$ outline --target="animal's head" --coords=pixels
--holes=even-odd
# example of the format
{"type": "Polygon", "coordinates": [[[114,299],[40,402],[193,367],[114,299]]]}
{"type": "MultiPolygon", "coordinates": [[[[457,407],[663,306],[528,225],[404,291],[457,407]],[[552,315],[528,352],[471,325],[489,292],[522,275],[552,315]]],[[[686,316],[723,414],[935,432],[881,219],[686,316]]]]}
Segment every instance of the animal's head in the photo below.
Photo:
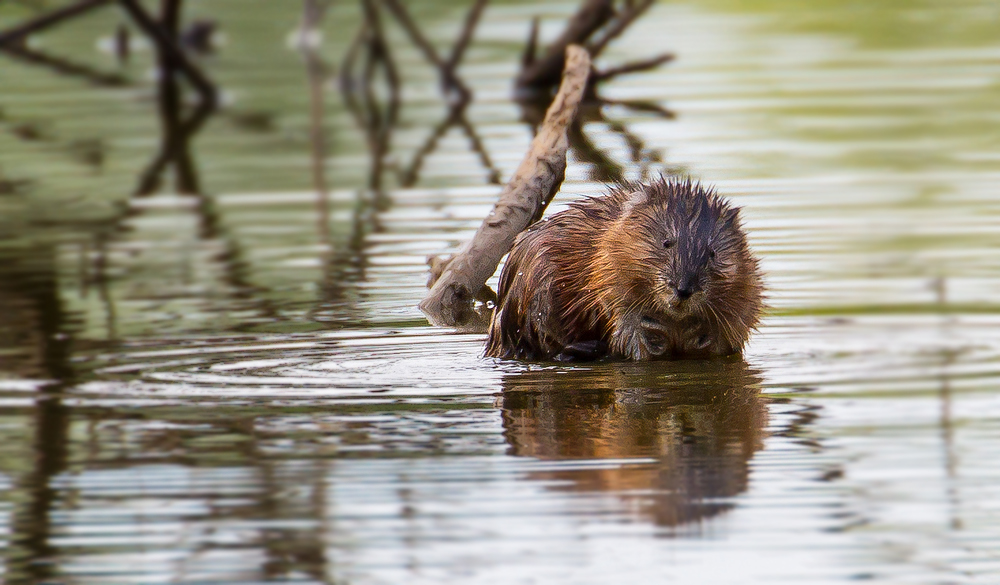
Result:
{"type": "Polygon", "coordinates": [[[756,277],[756,265],[745,265],[751,257],[740,224],[739,209],[731,207],[711,190],[691,181],[660,180],[633,194],[627,214],[640,218],[643,228],[650,230],[644,254],[648,270],[651,264],[654,292],[669,311],[681,315],[713,309],[712,304],[725,301],[727,290],[743,278],[740,272],[752,271],[756,277]]]}

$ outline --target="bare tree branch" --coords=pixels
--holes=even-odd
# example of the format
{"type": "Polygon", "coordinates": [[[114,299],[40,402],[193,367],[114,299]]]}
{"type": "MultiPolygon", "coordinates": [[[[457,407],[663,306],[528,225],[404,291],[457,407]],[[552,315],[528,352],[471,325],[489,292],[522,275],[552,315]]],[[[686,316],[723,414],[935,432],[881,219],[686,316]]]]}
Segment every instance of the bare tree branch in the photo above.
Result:
{"type": "Polygon", "coordinates": [[[498,202],[472,238],[450,261],[419,307],[433,324],[447,326],[466,326],[476,320],[473,301],[495,270],[500,260],[510,249],[517,235],[532,223],[539,219],[564,179],[568,146],[567,129],[574,118],[585,89],[591,66],[586,49],[571,44],[566,50],[565,67],[562,83],[530,148],[519,167],[501,193],[498,202]]]}

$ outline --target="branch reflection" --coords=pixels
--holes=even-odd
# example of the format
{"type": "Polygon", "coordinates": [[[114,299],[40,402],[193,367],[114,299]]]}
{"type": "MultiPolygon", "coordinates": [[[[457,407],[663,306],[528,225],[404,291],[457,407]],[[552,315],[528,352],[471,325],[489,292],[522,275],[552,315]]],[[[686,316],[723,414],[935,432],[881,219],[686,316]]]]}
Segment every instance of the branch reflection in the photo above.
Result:
{"type": "Polygon", "coordinates": [[[534,472],[530,478],[553,483],[552,489],[582,492],[610,492],[616,494],[636,518],[664,527],[673,527],[710,518],[734,507],[728,499],[747,489],[750,458],[762,447],[768,416],[765,399],[760,395],[760,377],[742,361],[734,362],[688,362],[664,364],[611,364],[595,369],[534,371],[511,376],[505,381],[502,405],[505,434],[512,454],[546,460],[616,460],[613,464],[534,472]],[[635,463],[620,463],[621,459],[641,459],[635,463]]]}
{"type": "MultiPolygon", "coordinates": [[[[577,115],[567,131],[572,155],[582,162],[589,163],[588,179],[599,182],[610,183],[625,181],[627,168],[636,168],[638,181],[648,180],[655,165],[665,174],[683,174],[685,169],[675,166],[664,166],[663,153],[647,147],[645,141],[620,121],[608,118],[603,111],[605,106],[613,105],[640,112],[652,113],[664,119],[674,119],[674,112],[654,102],[638,101],[619,101],[603,99],[591,93],[580,105],[577,115]],[[623,141],[628,150],[629,160],[621,163],[610,153],[594,144],[584,131],[584,127],[589,124],[604,124],[609,132],[623,141]]],[[[518,102],[521,109],[521,120],[530,126],[534,134],[542,121],[549,102],[548,98],[523,100],[518,102]]]]}
{"type": "Polygon", "coordinates": [[[50,480],[65,470],[67,463],[67,442],[70,421],[69,410],[63,402],[63,391],[76,383],[76,375],[71,358],[72,315],[68,315],[60,295],[55,269],[56,247],[39,245],[23,254],[32,262],[4,257],[0,263],[0,305],[7,311],[0,323],[0,336],[5,359],[0,359],[0,370],[22,377],[50,381],[38,388],[27,417],[33,430],[27,460],[13,490],[17,495],[11,508],[9,543],[11,553],[5,569],[6,582],[47,582],[56,572],[50,561],[56,550],[50,541],[50,535],[57,520],[53,518],[53,508],[58,499],[57,489],[52,487],[50,480]]]}

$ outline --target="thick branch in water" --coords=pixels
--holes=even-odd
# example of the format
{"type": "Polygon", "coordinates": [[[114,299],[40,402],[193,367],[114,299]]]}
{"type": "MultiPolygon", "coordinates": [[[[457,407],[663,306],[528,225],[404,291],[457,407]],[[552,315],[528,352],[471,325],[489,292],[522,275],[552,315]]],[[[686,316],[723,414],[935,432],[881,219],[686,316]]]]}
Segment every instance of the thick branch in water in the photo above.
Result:
{"type": "Polygon", "coordinates": [[[496,269],[502,257],[510,250],[517,235],[531,224],[539,219],[564,179],[568,146],[567,129],[583,96],[591,66],[588,52],[580,46],[572,45],[566,48],[565,69],[560,87],[524,159],[501,193],[499,200],[472,239],[454,256],[419,307],[432,323],[443,326],[465,326],[474,320],[473,300],[496,269]]]}

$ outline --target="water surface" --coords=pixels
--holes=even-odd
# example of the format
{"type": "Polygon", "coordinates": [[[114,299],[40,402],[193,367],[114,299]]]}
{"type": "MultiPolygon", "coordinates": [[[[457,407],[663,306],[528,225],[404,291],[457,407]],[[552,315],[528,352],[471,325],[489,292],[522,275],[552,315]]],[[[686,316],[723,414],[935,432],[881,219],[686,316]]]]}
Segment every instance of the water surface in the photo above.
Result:
{"type": "MultiPolygon", "coordinates": [[[[530,113],[509,99],[530,17],[542,15],[542,34],[552,38],[575,4],[492,3],[459,73],[476,94],[465,125],[451,125],[433,72],[398,28],[388,27],[403,86],[386,157],[373,157],[372,133],[333,82],[325,85],[329,217],[322,220],[312,173],[308,79],[302,58],[286,43],[299,18],[297,3],[247,9],[238,0],[206,0],[188,7],[188,16],[219,18],[228,41],[219,51],[198,61],[222,89],[225,105],[191,141],[201,197],[182,193],[170,176],[148,197],[134,193],[160,142],[150,51],[138,45],[125,65],[102,49],[123,16],[111,8],[33,41],[35,47],[127,78],[125,85],[102,85],[0,55],[0,513],[6,582],[111,583],[613,583],[992,583],[1000,579],[1000,397],[1000,255],[996,185],[1000,183],[999,9],[989,2],[662,2],[598,61],[599,68],[664,52],[678,54],[669,67],[616,80],[601,91],[610,100],[647,100],[676,112],[675,120],[614,104],[590,112],[552,212],[579,196],[602,192],[604,179],[680,171],[715,185],[738,205],[767,275],[771,310],[741,361],[565,366],[484,360],[482,335],[431,328],[416,308],[425,291],[426,255],[451,252],[472,234],[531,140],[530,113]]],[[[321,55],[335,74],[357,26],[357,7],[338,2],[326,17],[321,55]]],[[[467,5],[449,2],[410,8],[443,53],[467,5]]],[[[30,14],[27,4],[0,5],[4,28],[30,14]]],[[[389,114],[384,85],[379,86],[377,119],[389,114]]]]}

